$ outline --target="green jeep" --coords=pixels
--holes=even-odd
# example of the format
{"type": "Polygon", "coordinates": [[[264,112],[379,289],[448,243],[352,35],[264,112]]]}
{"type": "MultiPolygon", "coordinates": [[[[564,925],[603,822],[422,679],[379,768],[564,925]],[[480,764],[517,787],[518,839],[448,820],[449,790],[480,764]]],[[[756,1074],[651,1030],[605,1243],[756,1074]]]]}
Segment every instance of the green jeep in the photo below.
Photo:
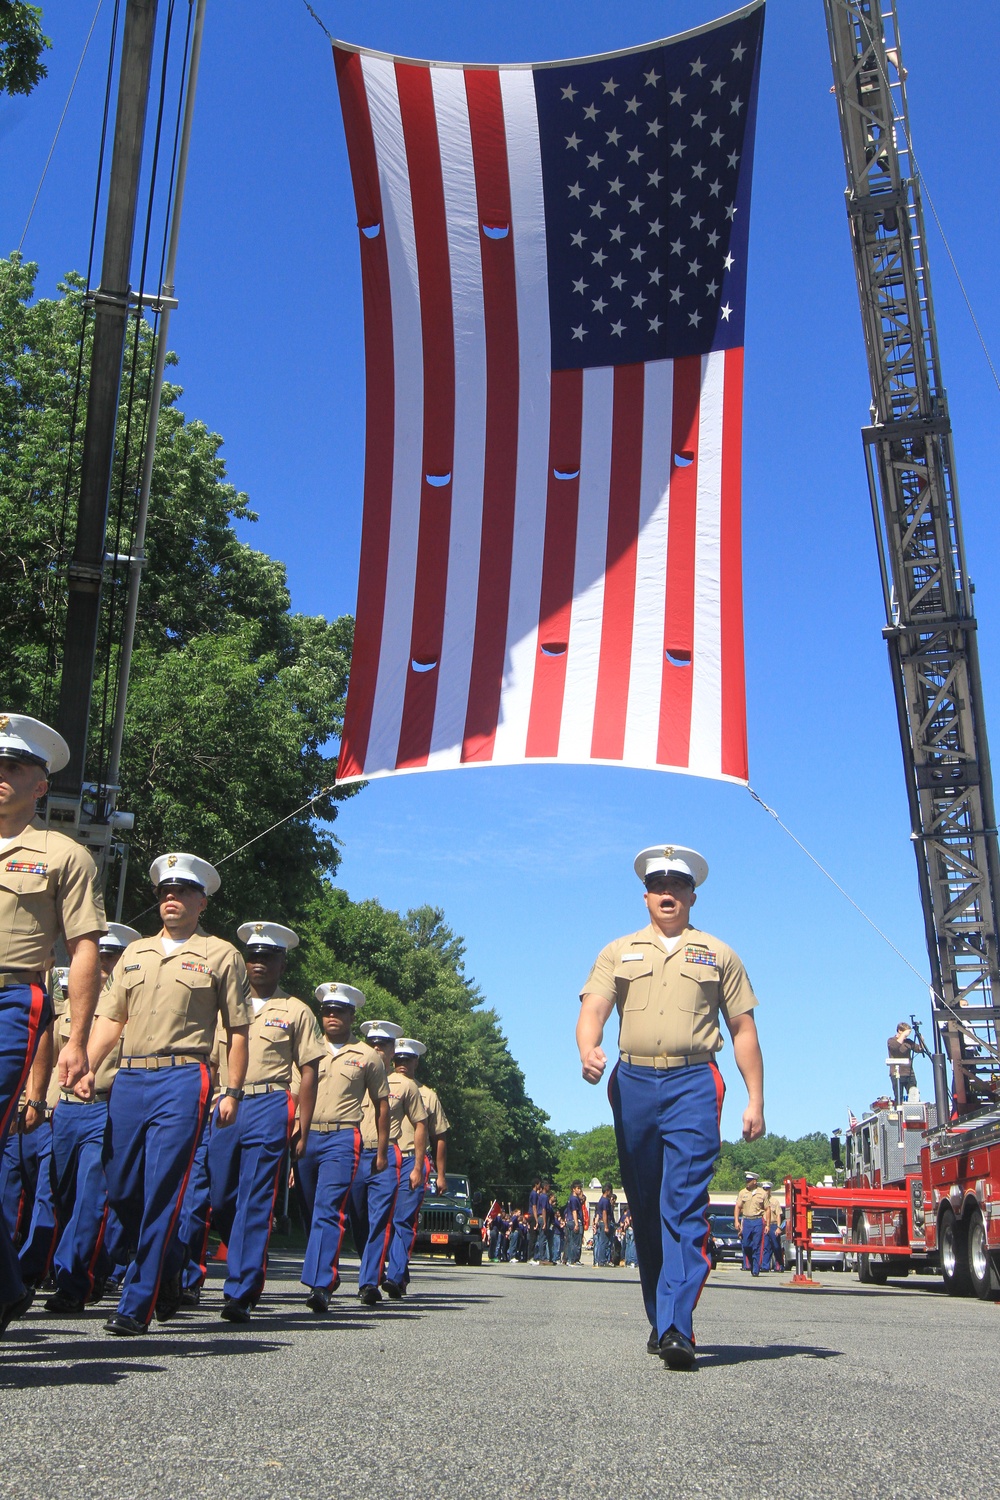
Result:
{"type": "Polygon", "coordinates": [[[480,1193],[470,1194],[468,1177],[446,1173],[447,1190],[443,1195],[436,1193],[436,1177],[432,1174],[420,1213],[414,1250],[432,1254],[453,1254],[457,1265],[480,1265],[483,1257],[482,1221],[479,1215],[480,1193]]]}

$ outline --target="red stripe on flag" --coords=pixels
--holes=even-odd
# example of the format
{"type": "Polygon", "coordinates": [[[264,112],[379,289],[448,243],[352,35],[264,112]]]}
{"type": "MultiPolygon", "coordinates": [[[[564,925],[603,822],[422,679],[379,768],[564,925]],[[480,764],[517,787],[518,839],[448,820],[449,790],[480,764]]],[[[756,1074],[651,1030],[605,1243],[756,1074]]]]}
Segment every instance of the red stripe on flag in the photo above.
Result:
{"type": "Polygon", "coordinates": [[[347,706],[337,770],[338,778],[362,775],[367,751],[378,671],[385,602],[394,458],[394,368],[390,280],[375,148],[360,56],[334,50],[359,227],[381,226],[378,234],[370,238],[360,233],[363,296],[366,379],[366,444],[363,517],[357,607],[347,706]]]}
{"type": "Polygon", "coordinates": [[[397,62],[395,70],[410,184],[419,285],[423,359],[423,466],[411,636],[411,662],[408,666],[396,767],[425,766],[430,747],[440,666],[447,581],[452,488],[450,480],[454,457],[455,359],[449,252],[440,151],[430,69],[397,62]],[[439,486],[428,484],[427,477],[442,478],[447,474],[448,482],[439,486]],[[427,670],[414,670],[414,661],[427,670]]]}
{"type": "Polygon", "coordinates": [[[723,774],[748,779],[742,584],[741,499],[742,414],[744,350],[737,348],[728,351],[725,357],[721,494],[720,620],[721,634],[722,703],[721,770],[723,774]]]}
{"type": "Polygon", "coordinates": [[[519,386],[519,356],[514,242],[506,136],[499,76],[496,71],[473,69],[465,72],[479,217],[486,349],[486,418],[483,505],[475,633],[462,753],[463,762],[490,761],[493,753],[504,672],[515,512],[519,386]],[[490,237],[483,228],[507,228],[506,237],[490,237]]]}
{"type": "Polygon", "coordinates": [[[698,469],[699,404],[702,361],[700,357],[683,357],[674,362],[673,397],[664,646],[657,762],[665,765],[687,766],[689,754],[693,670],[692,665],[698,469]]]}
{"type": "Polygon", "coordinates": [[[525,753],[526,758],[556,756],[558,751],[573,595],[582,425],[583,370],[562,370],[551,373],[549,467],[541,582],[538,639],[525,753]],[[556,478],[559,473],[573,478],[556,478]]]}
{"type": "Polygon", "coordinates": [[[597,759],[619,760],[623,757],[631,660],[642,461],[644,365],[617,366],[614,375],[611,460],[606,564],[600,657],[596,694],[591,755],[597,759]]]}

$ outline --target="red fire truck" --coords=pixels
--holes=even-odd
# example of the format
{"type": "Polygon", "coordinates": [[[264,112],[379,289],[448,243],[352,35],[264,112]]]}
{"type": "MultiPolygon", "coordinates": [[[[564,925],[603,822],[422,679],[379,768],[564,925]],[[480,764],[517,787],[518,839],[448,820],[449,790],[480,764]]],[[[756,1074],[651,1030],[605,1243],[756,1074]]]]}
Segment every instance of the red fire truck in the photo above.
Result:
{"type": "Polygon", "coordinates": [[[1000,861],[971,583],[966,568],[947,401],[940,368],[918,174],[913,156],[895,0],[824,0],[847,177],[846,198],[871,386],[871,423],[862,433],[887,620],[884,627],[897,710],[930,968],[933,1048],[923,1048],[933,1065],[934,1103],[878,1101],[847,1133],[843,1187],[787,1181],[788,1237],[796,1252],[796,1278],[806,1281],[813,1209],[839,1210],[847,1252],[856,1257],[862,1281],[879,1282],[919,1269],[939,1271],[950,1294],[989,1297],[1000,1292],[1000,1062],[996,1000],[1000,992],[997,932],[1000,861]]]}

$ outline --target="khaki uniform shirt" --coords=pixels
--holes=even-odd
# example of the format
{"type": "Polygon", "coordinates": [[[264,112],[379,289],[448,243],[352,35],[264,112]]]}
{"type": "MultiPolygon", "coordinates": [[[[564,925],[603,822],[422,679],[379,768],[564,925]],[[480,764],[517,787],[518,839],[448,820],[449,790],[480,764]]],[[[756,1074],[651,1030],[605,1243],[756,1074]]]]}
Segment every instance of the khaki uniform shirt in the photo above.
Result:
{"type": "Polygon", "coordinates": [[[739,1192],[736,1202],[736,1208],[739,1216],[748,1219],[765,1218],[768,1214],[768,1197],[764,1190],[758,1187],[753,1189],[745,1188],[739,1192]]]}
{"type": "Polygon", "coordinates": [[[318,1088],[313,1123],[349,1125],[360,1126],[365,1096],[373,1092],[377,1099],[389,1099],[389,1090],[384,1064],[378,1053],[365,1043],[352,1037],[334,1056],[326,1043],[325,1055],[320,1063],[318,1088]]]}
{"type": "MultiPolygon", "coordinates": [[[[419,1083],[418,1090],[426,1111],[427,1135],[428,1148],[450,1130],[450,1124],[435,1089],[419,1083]]],[[[403,1156],[413,1155],[415,1142],[413,1124],[405,1117],[402,1122],[399,1143],[403,1156]]]]}
{"type": "Polygon", "coordinates": [[[784,1204],[783,1199],[773,1196],[769,1200],[770,1218],[771,1225],[775,1227],[780,1227],[784,1214],[784,1204]]]}
{"type": "Polygon", "coordinates": [[[370,1097],[366,1092],[362,1107],[362,1118],[360,1124],[362,1150],[377,1151],[378,1140],[376,1111],[370,1097]]]}
{"type": "MultiPolygon", "coordinates": [[[[248,1035],[249,1057],[245,1085],[271,1083],[291,1090],[294,1073],[304,1065],[320,1061],[326,1052],[325,1044],[314,1015],[300,999],[286,994],[278,989],[253,1016],[248,1035]]],[[[220,1088],[228,1087],[228,1061],[225,1030],[220,1020],[216,1033],[213,1060],[218,1067],[220,1088]]]]}
{"type": "Polygon", "coordinates": [[[642,1056],[672,1056],[716,1053],[723,1045],[718,1019],[720,1011],[729,1020],[752,1010],[758,1004],[740,958],[725,943],[708,933],[688,926],[670,955],[653,924],[607,945],[600,953],[580,994],[592,993],[616,1005],[620,1020],[620,1050],[642,1056]]]}
{"type": "Polygon", "coordinates": [[[241,954],[227,941],[205,934],[200,928],[170,955],[165,954],[159,936],[139,939],[127,947],[99,999],[97,1013],[118,1022],[126,1021],[123,1052],[124,1057],[177,1053],[203,1054],[208,1062],[220,1015],[233,1027],[249,1026],[253,1019],[246,968],[241,954]]]}
{"type": "Polygon", "coordinates": [[[399,1144],[402,1151],[402,1131],[404,1123],[408,1126],[410,1141],[406,1154],[412,1154],[415,1125],[426,1122],[428,1113],[416,1081],[401,1073],[394,1072],[388,1076],[390,1115],[390,1142],[399,1144]]]}
{"type": "Polygon", "coordinates": [[[60,933],[69,941],[91,934],[101,934],[108,931],[96,865],[88,852],[65,835],[30,824],[0,856],[0,969],[40,972],[53,960],[56,940],[60,933]]]}

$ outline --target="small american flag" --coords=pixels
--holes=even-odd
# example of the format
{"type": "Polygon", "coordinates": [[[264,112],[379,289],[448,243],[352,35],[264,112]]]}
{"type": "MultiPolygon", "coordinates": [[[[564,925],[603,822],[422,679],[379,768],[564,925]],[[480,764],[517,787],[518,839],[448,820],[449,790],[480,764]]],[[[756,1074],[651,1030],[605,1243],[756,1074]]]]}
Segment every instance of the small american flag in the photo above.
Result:
{"type": "Polygon", "coordinates": [[[550,65],[484,67],[418,62],[333,44],[360,229],[367,375],[365,495],[356,632],[338,780],[482,763],[601,762],[747,780],[741,560],[742,357],[753,136],[763,17],[759,2],[703,28],[640,48],[550,65]]]}

